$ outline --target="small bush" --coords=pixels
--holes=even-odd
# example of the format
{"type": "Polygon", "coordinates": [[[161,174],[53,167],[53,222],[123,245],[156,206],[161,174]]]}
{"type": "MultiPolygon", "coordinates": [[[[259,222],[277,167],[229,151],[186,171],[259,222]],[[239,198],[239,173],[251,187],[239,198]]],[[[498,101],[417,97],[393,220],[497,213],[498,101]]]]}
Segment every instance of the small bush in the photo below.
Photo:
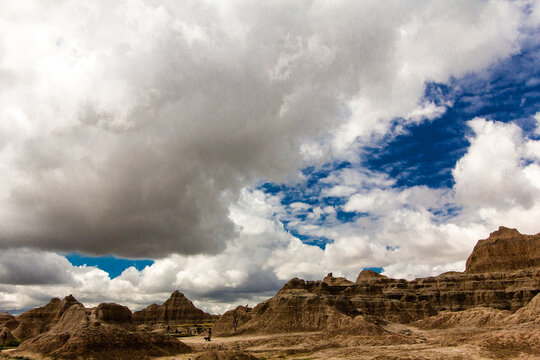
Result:
{"type": "Polygon", "coordinates": [[[6,343],[0,344],[0,350],[8,348],[12,348],[16,347],[20,345],[21,341],[16,340],[12,339],[14,340],[11,340],[6,343]]]}
{"type": "Polygon", "coordinates": [[[21,341],[13,339],[11,340],[7,343],[5,344],[7,348],[8,347],[16,347],[20,345],[21,343],[21,341]]]}

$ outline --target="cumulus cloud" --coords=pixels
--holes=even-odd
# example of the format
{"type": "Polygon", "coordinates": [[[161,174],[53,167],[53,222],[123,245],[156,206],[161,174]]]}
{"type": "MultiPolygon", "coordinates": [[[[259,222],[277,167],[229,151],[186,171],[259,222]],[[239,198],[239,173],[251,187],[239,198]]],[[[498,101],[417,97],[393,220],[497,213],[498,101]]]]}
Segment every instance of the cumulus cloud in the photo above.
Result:
{"type": "MultiPolygon", "coordinates": [[[[174,254],[158,260],[154,264],[139,271],[133,267],[128,268],[118,277],[111,279],[107,273],[95,267],[73,266],[62,256],[47,252],[31,252],[42,258],[39,262],[31,263],[24,262],[27,272],[32,273],[48,267],[54,267],[59,260],[64,266],[52,269],[57,272],[52,281],[40,283],[35,280],[24,285],[16,281],[6,282],[6,276],[22,268],[14,262],[2,262],[4,267],[0,269],[0,283],[19,285],[0,288],[0,294],[16,296],[19,302],[16,308],[20,308],[26,305],[36,306],[48,296],[63,296],[72,293],[81,301],[90,306],[103,301],[113,301],[123,303],[136,310],[153,302],[163,302],[173,290],[179,289],[199,305],[209,311],[220,312],[240,301],[253,304],[272,294],[296,270],[289,267],[289,263],[274,264],[270,259],[275,252],[285,251],[300,259],[304,250],[313,251],[311,246],[302,244],[299,240],[284,231],[282,224],[272,217],[272,203],[261,191],[249,192],[244,190],[231,210],[231,219],[242,231],[241,236],[229,243],[222,253],[215,255],[200,255],[190,256],[174,254]],[[59,278],[71,279],[62,283],[59,278]]],[[[0,299],[0,309],[9,309],[10,304],[16,303],[13,299],[0,299]]],[[[26,254],[27,250],[15,249],[10,253],[13,258],[20,258],[26,254]]],[[[308,269],[303,274],[311,274],[313,269],[308,269]]],[[[307,263],[311,257],[305,257],[303,261],[307,263]]],[[[52,270],[42,276],[51,276],[52,270]]]]}
{"type": "Polygon", "coordinates": [[[523,33],[538,25],[538,6],[528,2],[482,1],[434,2],[324,2],[314,1],[258,3],[221,1],[217,2],[58,2],[53,6],[13,1],[3,4],[0,25],[0,239],[0,309],[18,309],[44,304],[48,297],[72,294],[89,306],[106,300],[125,304],[134,309],[165,300],[173,289],[180,289],[207,311],[221,312],[240,302],[258,303],[294,275],[315,280],[330,271],[353,279],[363,267],[384,267],[385,275],[410,278],[463,269],[465,259],[476,242],[501,224],[515,226],[523,232],[535,233],[540,211],[540,142],[526,138],[517,126],[480,119],[471,120],[470,147],[452,172],[456,184],[452,189],[400,188],[386,174],[354,167],[333,171],[320,181],[322,190],[317,196],[345,198],[344,203],[312,205],[301,201],[283,206],[280,197],[252,189],[260,180],[301,182],[297,168],[334,159],[356,161],[362,146],[400,131],[405,126],[435,119],[452,104],[436,104],[422,98],[427,81],[443,82],[487,66],[518,51],[523,33]],[[114,279],[97,267],[73,266],[54,251],[156,258],[155,263],[140,271],[130,267],[114,279]],[[325,249],[305,244],[286,230],[282,221],[301,235],[330,239],[325,249]],[[337,219],[341,211],[355,214],[348,222],[337,219]]]}
{"type": "Polygon", "coordinates": [[[68,270],[72,267],[68,260],[63,256],[53,253],[41,252],[28,249],[7,249],[0,252],[0,284],[27,285],[60,284],[73,284],[74,280],[68,270]]]}
{"type": "Polygon", "coordinates": [[[537,231],[537,219],[540,214],[540,178],[539,174],[540,158],[540,141],[530,139],[524,136],[520,128],[515,125],[489,121],[482,119],[474,119],[469,123],[475,133],[471,141],[471,145],[466,155],[458,161],[453,172],[456,183],[455,188],[457,200],[465,207],[467,216],[473,221],[478,221],[490,224],[505,224],[517,227],[523,231],[532,233],[537,231]]]}
{"type": "Polygon", "coordinates": [[[239,230],[239,236],[228,244],[221,254],[170,255],[139,271],[131,267],[112,280],[105,271],[92,267],[74,267],[60,255],[23,249],[12,250],[2,255],[0,265],[0,309],[9,309],[40,305],[50,296],[64,296],[71,293],[89,306],[104,301],[116,301],[137,309],[154,302],[162,303],[174,289],[180,289],[207,311],[220,313],[240,303],[256,303],[270,296],[286,281],[293,277],[320,279],[328,272],[354,279],[364,267],[383,267],[385,275],[406,279],[439,274],[446,271],[462,271],[467,257],[478,240],[486,237],[501,224],[516,227],[523,233],[534,233],[538,231],[536,219],[540,217],[540,162],[539,141],[529,139],[514,125],[477,118],[469,122],[472,131],[468,151],[458,162],[453,172],[455,183],[453,189],[432,189],[422,186],[399,188],[385,175],[351,168],[337,170],[321,181],[332,188],[356,184],[355,193],[343,204],[307,209],[306,203],[292,203],[292,207],[281,204],[280,197],[255,190],[242,190],[238,199],[231,208],[229,218],[239,230]],[[324,220],[317,216],[309,217],[294,228],[301,234],[326,237],[332,240],[324,249],[306,244],[286,231],[281,222],[295,216],[298,211],[326,215],[324,220]],[[331,218],[341,209],[363,214],[352,222],[341,222],[331,218]],[[485,159],[480,162],[479,157],[498,156],[490,169],[484,169],[485,159]],[[516,180],[527,193],[530,199],[523,202],[521,192],[513,192],[516,180]],[[480,176],[484,171],[493,173],[488,176],[480,176]],[[477,196],[476,201],[470,201],[470,196],[477,196]],[[467,189],[476,189],[470,193],[463,193],[467,189]],[[496,152],[492,144],[499,144],[496,152]],[[482,193],[482,186],[489,195],[482,193]]]}
{"type": "Polygon", "coordinates": [[[503,2],[416,3],[390,2],[275,2],[268,4],[241,2],[59,2],[53,7],[38,2],[5,2],[0,20],[1,45],[0,70],[0,167],[3,175],[0,181],[0,246],[4,248],[25,246],[48,250],[158,258],[171,254],[220,254],[240,232],[228,215],[241,190],[262,178],[277,181],[285,179],[307,160],[322,161],[332,154],[346,154],[355,139],[386,133],[393,117],[415,122],[440,114],[444,109],[419,102],[426,81],[443,81],[483,67],[519,49],[520,28],[526,13],[521,3],[503,2]]]}
{"type": "Polygon", "coordinates": [[[311,257],[313,273],[319,273],[326,270],[353,278],[364,267],[383,267],[386,275],[411,279],[420,276],[435,275],[448,270],[462,271],[467,257],[478,240],[484,238],[501,225],[516,227],[522,232],[532,234],[538,232],[537,220],[540,213],[540,141],[528,138],[514,123],[505,123],[477,118],[467,122],[471,131],[469,147],[452,172],[455,185],[451,188],[432,189],[426,186],[398,187],[388,175],[354,167],[335,171],[319,181],[329,186],[320,192],[319,201],[323,203],[326,196],[342,196],[342,203],[331,205],[333,211],[326,211],[323,219],[320,206],[298,212],[295,207],[285,206],[278,214],[293,230],[303,236],[330,239],[323,254],[311,257]],[[341,210],[355,215],[348,221],[340,221],[335,216],[341,210]],[[300,222],[297,216],[307,214],[300,222]]]}
{"type": "Polygon", "coordinates": [[[531,208],[540,194],[536,185],[537,180],[529,178],[521,168],[526,160],[524,150],[525,141],[522,136],[520,128],[514,124],[505,124],[479,119],[474,119],[468,123],[476,135],[471,141],[471,146],[467,154],[459,160],[454,171],[456,196],[461,203],[469,206],[501,209],[510,208],[518,206],[527,209],[531,208]]]}

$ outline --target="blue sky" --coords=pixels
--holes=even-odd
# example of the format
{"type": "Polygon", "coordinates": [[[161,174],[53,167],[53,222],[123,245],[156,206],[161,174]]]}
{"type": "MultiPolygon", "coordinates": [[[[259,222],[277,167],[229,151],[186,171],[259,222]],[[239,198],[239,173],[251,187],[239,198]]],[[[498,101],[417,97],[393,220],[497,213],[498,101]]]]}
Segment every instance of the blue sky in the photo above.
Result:
{"type": "MultiPolygon", "coordinates": [[[[447,109],[443,115],[435,119],[406,127],[400,134],[388,136],[372,146],[361,148],[361,161],[354,163],[340,161],[302,169],[305,180],[293,185],[266,183],[260,186],[265,193],[280,196],[282,206],[300,202],[314,206],[343,205],[348,201],[348,197],[325,197],[320,194],[322,189],[329,188],[331,184],[319,182],[336,171],[345,168],[356,168],[385,173],[390,178],[396,180],[392,187],[403,188],[423,185],[432,188],[451,188],[454,184],[452,172],[458,160],[466,153],[469,146],[468,137],[471,131],[467,124],[468,120],[479,117],[500,122],[511,122],[519,125],[527,136],[537,139],[535,114],[540,111],[540,46],[534,39],[524,45],[518,54],[497,62],[481,72],[468,74],[461,78],[453,78],[446,84],[429,82],[425,84],[425,92],[422,101],[429,100],[438,105],[446,105],[447,109]]],[[[282,222],[287,230],[305,243],[323,248],[333,240],[322,237],[312,237],[287,226],[292,219],[302,223],[313,209],[309,208],[298,214],[291,214],[282,222]]],[[[341,222],[349,222],[367,214],[338,210],[337,220],[341,222]]],[[[446,210],[451,212],[460,210],[451,208],[446,210]]],[[[322,216],[320,223],[326,221],[322,216]]]]}
{"type": "Polygon", "coordinates": [[[289,278],[322,279],[328,272],[354,280],[362,269],[371,268],[388,276],[409,279],[463,269],[467,257],[477,241],[503,225],[536,234],[540,208],[540,4],[536,1],[480,1],[453,2],[274,2],[265,5],[211,0],[203,10],[196,2],[144,1],[112,4],[106,1],[48,7],[36,0],[23,6],[13,1],[0,15],[0,88],[0,223],[7,224],[0,229],[0,309],[23,309],[40,304],[49,297],[73,294],[86,304],[115,301],[135,309],[164,300],[177,288],[207,311],[221,312],[242,302],[256,303],[271,295],[289,278]]]}
{"type": "Polygon", "coordinates": [[[107,272],[112,279],[118,276],[126,269],[130,267],[134,267],[138,270],[141,270],[148,266],[152,265],[155,261],[147,259],[132,259],[119,258],[113,255],[107,256],[91,256],[80,254],[69,254],[65,256],[71,264],[77,266],[94,266],[107,272]]]}

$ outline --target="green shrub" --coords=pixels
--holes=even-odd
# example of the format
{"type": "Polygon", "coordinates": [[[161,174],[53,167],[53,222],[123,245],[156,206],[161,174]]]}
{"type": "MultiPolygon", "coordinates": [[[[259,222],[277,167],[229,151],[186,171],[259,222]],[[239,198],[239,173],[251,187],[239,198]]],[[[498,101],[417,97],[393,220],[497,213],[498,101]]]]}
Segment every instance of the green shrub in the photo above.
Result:
{"type": "Polygon", "coordinates": [[[21,341],[13,339],[11,340],[7,343],[5,345],[8,347],[16,347],[20,345],[21,343],[21,341]]]}
{"type": "Polygon", "coordinates": [[[16,347],[20,345],[21,341],[16,340],[12,339],[14,340],[11,340],[6,343],[0,344],[0,350],[8,348],[11,348],[16,347]]]}

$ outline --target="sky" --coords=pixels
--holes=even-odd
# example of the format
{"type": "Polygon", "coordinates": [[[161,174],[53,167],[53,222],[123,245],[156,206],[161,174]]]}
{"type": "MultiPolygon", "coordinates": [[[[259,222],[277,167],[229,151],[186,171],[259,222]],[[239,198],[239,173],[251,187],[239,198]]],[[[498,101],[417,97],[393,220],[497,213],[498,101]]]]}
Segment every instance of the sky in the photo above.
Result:
{"type": "Polygon", "coordinates": [[[271,296],[293,276],[315,281],[330,272],[354,280],[360,271],[369,268],[391,277],[410,279],[464,270],[465,262],[477,241],[504,224],[528,235],[540,232],[540,3],[536,1],[274,1],[267,3],[244,1],[61,1],[55,2],[3,0],[0,21],[0,310],[17,313],[71,293],[87,306],[116,301],[134,310],[165,301],[176,288],[207,312],[221,313],[240,304],[255,304],[271,296]]]}

